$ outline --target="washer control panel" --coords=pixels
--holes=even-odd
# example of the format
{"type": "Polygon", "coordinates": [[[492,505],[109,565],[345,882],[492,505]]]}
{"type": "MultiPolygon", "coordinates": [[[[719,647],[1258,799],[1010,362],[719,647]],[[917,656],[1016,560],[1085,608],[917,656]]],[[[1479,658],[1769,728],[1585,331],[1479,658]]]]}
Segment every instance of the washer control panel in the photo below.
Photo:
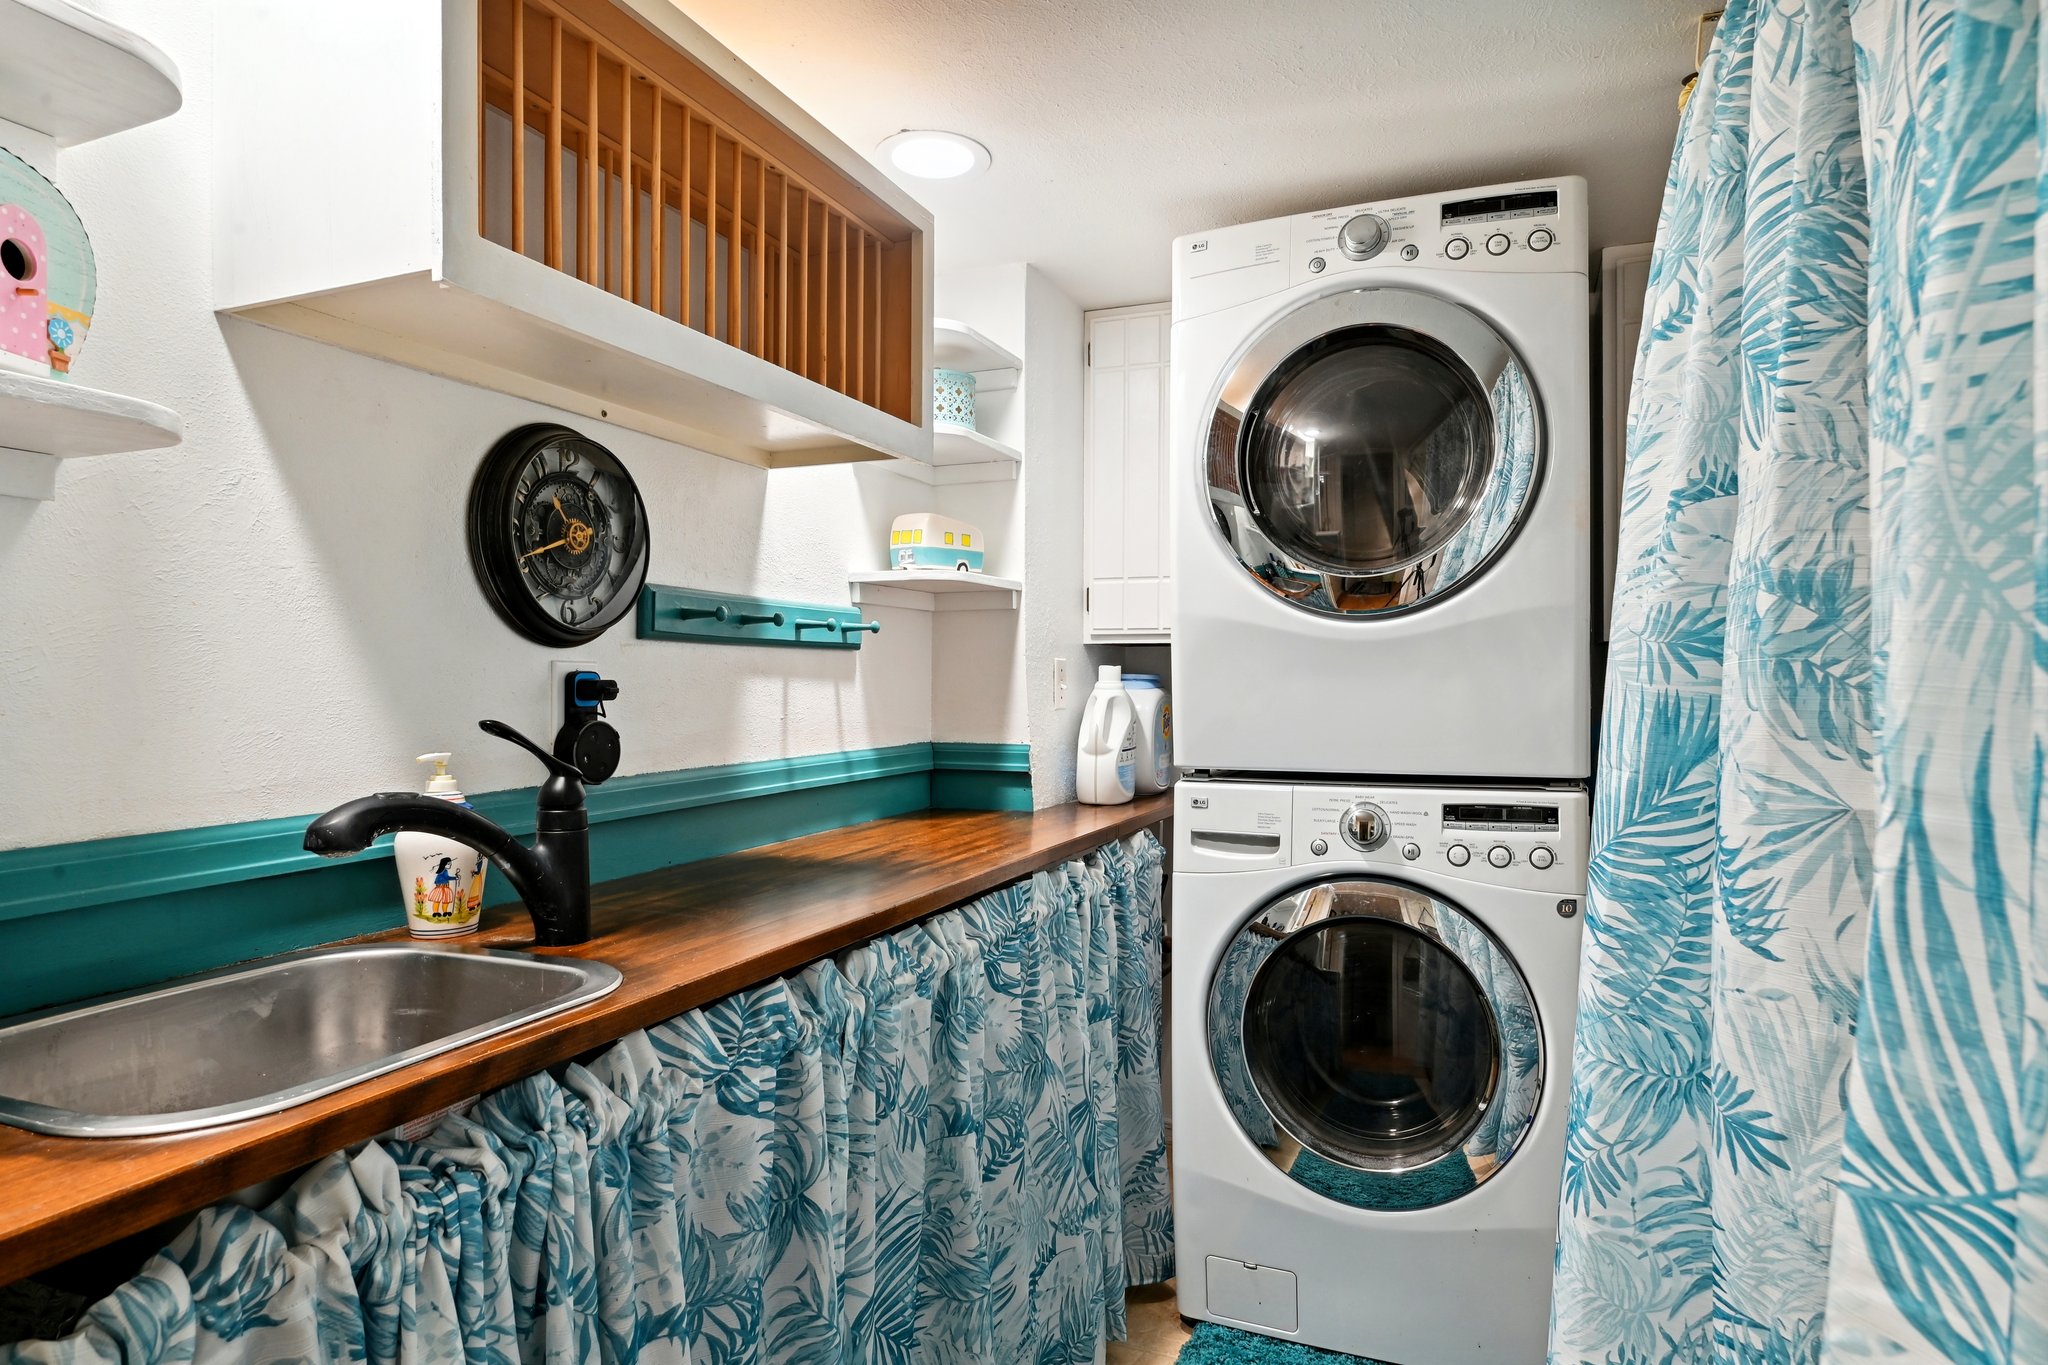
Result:
{"type": "Polygon", "coordinates": [[[1567,892],[1584,890],[1587,830],[1583,791],[1473,791],[1396,788],[1372,789],[1304,786],[1295,788],[1290,833],[1296,863],[1372,862],[1394,869],[1434,870],[1492,884],[1567,892]]]}
{"type": "Polygon", "coordinates": [[[1578,895],[1585,891],[1588,834],[1588,795],[1579,789],[1485,789],[1295,785],[1229,781],[1184,780],[1175,787],[1174,866],[1177,871],[1221,872],[1309,866],[1378,866],[1391,875],[1437,873],[1473,882],[1578,895]]]}

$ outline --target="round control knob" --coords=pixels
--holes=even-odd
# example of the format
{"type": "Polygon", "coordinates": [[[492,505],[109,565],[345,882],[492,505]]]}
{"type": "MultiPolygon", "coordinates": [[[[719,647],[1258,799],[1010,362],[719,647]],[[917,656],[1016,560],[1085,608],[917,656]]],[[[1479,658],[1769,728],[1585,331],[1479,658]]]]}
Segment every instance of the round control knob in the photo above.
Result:
{"type": "Polygon", "coordinates": [[[1489,864],[1496,868],[1504,868],[1509,866],[1513,858],[1511,850],[1503,845],[1495,845],[1488,851],[1487,858],[1489,864]]]}
{"type": "Polygon", "coordinates": [[[1488,237],[1485,244],[1488,253],[1497,256],[1503,254],[1509,249],[1511,242],[1507,235],[1500,233],[1495,233],[1488,237]]]}
{"type": "Polygon", "coordinates": [[[1531,232],[1527,240],[1527,245],[1531,250],[1540,252],[1548,249],[1554,244],[1555,238],[1551,230],[1539,228],[1531,232]]]}
{"type": "Polygon", "coordinates": [[[1326,840],[1319,837],[1311,840],[1310,850],[1313,855],[1320,856],[1327,854],[1329,846],[1326,840]]]}
{"type": "Polygon", "coordinates": [[[1554,866],[1555,856],[1551,849],[1539,846],[1530,851],[1529,860],[1531,866],[1539,870],[1544,870],[1554,866]]]}
{"type": "Polygon", "coordinates": [[[1451,237],[1445,244],[1444,252],[1447,257],[1454,260],[1464,259],[1469,253],[1471,248],[1470,241],[1461,236],[1451,237]]]}
{"type": "Polygon", "coordinates": [[[1469,863],[1471,856],[1470,848],[1462,844],[1451,844],[1446,851],[1446,859],[1453,867],[1463,867],[1469,863]]]}
{"type": "Polygon", "coordinates": [[[1371,802],[1360,801],[1353,804],[1339,820],[1339,831],[1346,842],[1359,851],[1373,851],[1383,845],[1390,835],[1390,824],[1386,811],[1371,802]]]}
{"type": "Polygon", "coordinates": [[[1401,850],[1402,857],[1409,861],[1416,861],[1421,855],[1421,847],[1416,843],[1411,841],[1403,844],[1401,850]]]}
{"type": "Polygon", "coordinates": [[[1345,223],[1338,234],[1338,246],[1341,253],[1349,259],[1359,261],[1367,260],[1376,255],[1386,246],[1390,234],[1385,220],[1376,215],[1368,213],[1355,216],[1345,223]]]}

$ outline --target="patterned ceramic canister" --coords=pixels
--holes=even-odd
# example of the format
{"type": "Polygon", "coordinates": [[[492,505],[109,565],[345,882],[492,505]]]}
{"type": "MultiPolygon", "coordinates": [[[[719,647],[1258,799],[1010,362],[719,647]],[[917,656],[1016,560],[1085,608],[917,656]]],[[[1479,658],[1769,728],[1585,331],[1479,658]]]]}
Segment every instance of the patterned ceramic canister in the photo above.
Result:
{"type": "Polygon", "coordinates": [[[976,425],[976,378],[972,373],[947,369],[935,369],[933,373],[934,417],[936,421],[974,430],[976,425]]]}
{"type": "Polygon", "coordinates": [[[0,149],[0,364],[38,374],[66,374],[90,324],[96,289],[96,272],[90,243],[76,211],[51,182],[17,156],[0,149]]]}

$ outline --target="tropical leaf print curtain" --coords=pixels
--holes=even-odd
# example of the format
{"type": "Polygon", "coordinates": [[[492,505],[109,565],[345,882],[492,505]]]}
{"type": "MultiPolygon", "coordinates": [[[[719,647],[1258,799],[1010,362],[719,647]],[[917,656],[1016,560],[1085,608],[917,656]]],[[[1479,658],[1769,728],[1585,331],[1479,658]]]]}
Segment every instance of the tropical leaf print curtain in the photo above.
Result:
{"type": "Polygon", "coordinates": [[[1661,220],[1633,397],[1551,1345],[1556,1365],[1678,1365],[1693,1362],[2048,1362],[2048,913],[2039,823],[2043,719],[2048,717],[2048,487],[2035,341],[2043,93],[2038,0],[1734,0],[1683,120],[1661,220]]]}
{"type": "Polygon", "coordinates": [[[418,1141],[384,1140],[326,1158],[267,1209],[209,1208],[62,1340],[0,1348],[0,1361],[68,1365],[277,1360],[538,1365],[887,1363],[1089,1362],[1106,1337],[1121,1336],[1124,1287],[1173,1274],[1159,1071],[1161,845],[1146,833],[809,968],[627,1038],[593,1061],[510,1085],[418,1141]]]}

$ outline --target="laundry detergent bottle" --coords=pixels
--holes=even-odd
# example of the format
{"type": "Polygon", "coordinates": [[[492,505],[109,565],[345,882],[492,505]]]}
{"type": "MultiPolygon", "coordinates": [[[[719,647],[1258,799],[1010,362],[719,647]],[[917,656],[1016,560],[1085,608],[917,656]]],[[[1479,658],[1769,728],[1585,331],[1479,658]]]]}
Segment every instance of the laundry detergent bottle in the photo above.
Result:
{"type": "Polygon", "coordinates": [[[1165,792],[1172,784],[1170,699],[1157,674],[1125,674],[1123,681],[1134,705],[1138,738],[1135,769],[1135,791],[1141,795],[1165,792]]]}
{"type": "MultiPolygon", "coordinates": [[[[394,856],[409,932],[415,938],[444,938],[473,933],[479,928],[487,861],[473,848],[440,835],[404,829],[394,836],[394,856]]],[[[447,764],[450,752],[421,754],[416,761],[436,765],[424,794],[467,806],[467,802],[447,764]]]]}
{"type": "Polygon", "coordinates": [[[1099,668],[1097,684],[1089,696],[1082,719],[1077,760],[1077,800],[1086,804],[1109,805],[1132,801],[1135,792],[1138,737],[1136,709],[1124,685],[1121,666],[1104,665],[1099,668]]]}

